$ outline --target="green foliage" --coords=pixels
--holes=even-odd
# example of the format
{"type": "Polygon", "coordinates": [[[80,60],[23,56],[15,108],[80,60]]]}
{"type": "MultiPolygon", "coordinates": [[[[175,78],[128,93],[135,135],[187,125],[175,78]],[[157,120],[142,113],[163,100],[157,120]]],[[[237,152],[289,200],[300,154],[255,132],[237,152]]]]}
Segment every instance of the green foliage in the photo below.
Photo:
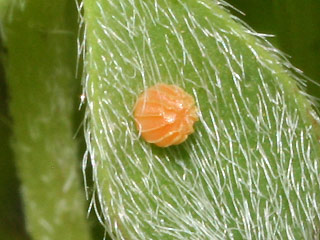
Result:
{"type": "MultiPolygon", "coordinates": [[[[78,28],[76,7],[73,0],[44,1],[0,0],[0,32],[2,36],[0,49],[0,239],[90,239],[89,227],[93,233],[93,239],[103,239],[103,229],[115,239],[319,239],[320,214],[319,197],[319,118],[302,90],[303,81],[294,74],[290,64],[266,41],[242,26],[228,11],[238,16],[259,32],[277,35],[269,40],[283,51],[291,55],[293,64],[304,70],[307,76],[319,81],[319,1],[228,0],[247,15],[238,14],[221,1],[144,0],[84,0],[85,17],[80,16],[80,22],[86,26],[86,34],[81,46],[86,45],[84,93],[88,103],[85,124],[85,136],[90,157],[82,162],[86,169],[85,190],[81,186],[80,168],[83,151],[82,134],[77,130],[83,119],[83,113],[79,112],[80,80],[75,78],[77,57],[81,69],[82,61],[76,50],[78,28]],[[184,144],[164,149],[153,146],[141,140],[135,128],[132,112],[135,101],[143,89],[160,82],[179,85],[195,97],[200,116],[195,132],[184,144]],[[85,217],[84,191],[93,197],[89,207],[90,219],[85,217]],[[92,216],[98,210],[98,219],[92,216]]],[[[319,97],[318,87],[308,81],[308,92],[319,97]]]]}
{"type": "Polygon", "coordinates": [[[80,164],[78,160],[77,145],[74,139],[73,115],[76,110],[75,101],[75,91],[80,83],[75,77],[77,26],[77,13],[73,1],[64,1],[44,2],[39,0],[30,2],[23,7],[19,6],[13,8],[10,18],[6,21],[4,30],[7,50],[7,74],[10,99],[10,111],[13,123],[13,136],[12,140],[18,174],[21,181],[21,190],[26,221],[27,229],[32,239],[81,239],[85,240],[89,239],[89,227],[85,216],[84,193],[81,189],[80,164]]]}
{"type": "Polygon", "coordinates": [[[319,232],[319,171],[317,167],[319,163],[318,127],[317,118],[308,101],[301,93],[295,82],[296,77],[283,65],[290,66],[269,44],[239,24],[220,6],[221,2],[199,1],[98,1],[86,0],[84,4],[85,10],[87,49],[87,79],[85,87],[88,103],[87,143],[92,159],[94,175],[100,201],[101,217],[106,223],[108,231],[116,239],[316,239],[319,232]],[[196,133],[186,142],[176,147],[161,150],[142,141],[135,128],[131,112],[138,94],[146,88],[160,82],[179,85],[194,95],[200,114],[200,121],[196,127],[196,133]]]}

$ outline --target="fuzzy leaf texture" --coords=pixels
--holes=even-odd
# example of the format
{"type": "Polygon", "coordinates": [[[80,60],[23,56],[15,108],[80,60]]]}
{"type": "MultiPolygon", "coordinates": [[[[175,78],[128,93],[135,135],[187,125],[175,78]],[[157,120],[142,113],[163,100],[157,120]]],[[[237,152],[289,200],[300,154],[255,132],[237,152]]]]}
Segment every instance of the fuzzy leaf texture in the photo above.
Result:
{"type": "Polygon", "coordinates": [[[86,28],[86,67],[87,75],[84,86],[88,104],[86,134],[98,199],[99,217],[112,239],[222,239],[317,239],[319,232],[320,209],[319,202],[319,145],[318,118],[310,103],[297,86],[297,77],[288,69],[290,65],[263,39],[240,23],[226,11],[224,2],[201,0],[184,1],[180,0],[113,0],[103,1],[84,0],[86,28]],[[141,140],[134,124],[133,109],[136,99],[143,90],[159,82],[178,85],[195,97],[201,120],[195,126],[195,133],[180,145],[166,148],[155,147],[141,140]]]}

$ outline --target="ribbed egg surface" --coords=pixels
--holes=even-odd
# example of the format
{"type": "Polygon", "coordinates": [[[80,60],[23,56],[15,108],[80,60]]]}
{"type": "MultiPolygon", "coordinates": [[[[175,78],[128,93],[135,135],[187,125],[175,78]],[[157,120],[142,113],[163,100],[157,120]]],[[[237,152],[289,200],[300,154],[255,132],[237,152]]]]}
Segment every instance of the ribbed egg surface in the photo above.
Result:
{"type": "Polygon", "coordinates": [[[197,108],[196,109],[194,98],[179,87],[172,85],[162,84],[158,84],[152,87],[151,87],[139,96],[134,108],[134,115],[137,128],[143,139],[160,147],[167,147],[173,145],[177,145],[185,141],[190,134],[194,132],[193,124],[198,121],[197,108]]]}

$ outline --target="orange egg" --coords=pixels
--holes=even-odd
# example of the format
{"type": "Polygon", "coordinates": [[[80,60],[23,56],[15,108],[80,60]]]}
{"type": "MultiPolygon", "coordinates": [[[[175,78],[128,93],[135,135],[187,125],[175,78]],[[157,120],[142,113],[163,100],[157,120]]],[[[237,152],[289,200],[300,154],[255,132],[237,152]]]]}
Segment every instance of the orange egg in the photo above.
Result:
{"type": "Polygon", "coordinates": [[[193,126],[196,121],[198,121],[197,109],[193,97],[177,86],[164,84],[158,84],[152,87],[151,87],[139,96],[134,108],[134,116],[137,127],[142,136],[147,142],[152,143],[160,147],[167,147],[173,145],[177,145],[185,141],[190,134],[194,132],[193,126]]]}

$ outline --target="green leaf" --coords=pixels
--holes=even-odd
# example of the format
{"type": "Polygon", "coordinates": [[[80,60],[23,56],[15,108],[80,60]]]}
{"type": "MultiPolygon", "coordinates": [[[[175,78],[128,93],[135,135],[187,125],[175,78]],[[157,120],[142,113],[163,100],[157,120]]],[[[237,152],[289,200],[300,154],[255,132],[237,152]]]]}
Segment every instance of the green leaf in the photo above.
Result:
{"type": "Polygon", "coordinates": [[[92,159],[93,173],[98,195],[101,218],[113,239],[317,239],[319,232],[320,207],[319,202],[319,118],[297,85],[297,78],[284,65],[289,66],[273,47],[237,22],[222,6],[221,1],[139,0],[102,1],[84,0],[87,49],[87,75],[85,87],[88,104],[88,119],[86,131],[88,150],[92,159]],[[137,132],[132,114],[136,99],[144,89],[160,82],[178,85],[195,97],[200,116],[195,133],[183,144],[167,148],[158,148],[143,141],[137,132]]]}

